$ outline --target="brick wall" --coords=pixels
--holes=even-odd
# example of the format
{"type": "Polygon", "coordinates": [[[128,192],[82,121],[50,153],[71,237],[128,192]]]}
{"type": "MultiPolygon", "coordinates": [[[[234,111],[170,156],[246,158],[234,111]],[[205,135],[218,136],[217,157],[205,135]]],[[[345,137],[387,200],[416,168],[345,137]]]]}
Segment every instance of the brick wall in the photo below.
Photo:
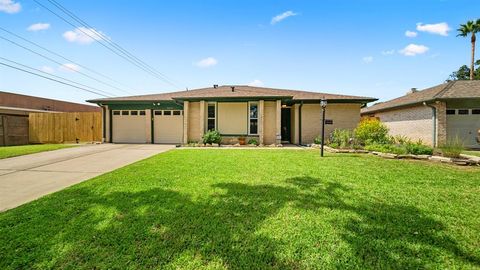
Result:
{"type": "Polygon", "coordinates": [[[81,104],[56,100],[37,97],[24,95],[5,92],[0,92],[0,106],[31,109],[40,110],[44,110],[64,112],[98,112],[102,109],[100,107],[81,104]]]}

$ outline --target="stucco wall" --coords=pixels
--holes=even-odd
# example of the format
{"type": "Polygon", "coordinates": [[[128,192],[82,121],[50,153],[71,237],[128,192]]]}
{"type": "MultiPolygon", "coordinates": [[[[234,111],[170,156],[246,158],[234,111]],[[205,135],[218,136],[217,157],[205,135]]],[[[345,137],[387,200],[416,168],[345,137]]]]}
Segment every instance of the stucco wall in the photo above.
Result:
{"type": "Polygon", "coordinates": [[[188,117],[188,141],[201,141],[200,124],[200,102],[189,102],[188,117]]]}
{"type": "Polygon", "coordinates": [[[383,112],[376,113],[375,116],[388,127],[392,136],[401,135],[409,138],[415,140],[421,139],[425,143],[432,145],[433,143],[433,120],[432,109],[422,105],[413,107],[383,112]]]}
{"type": "MultiPolygon", "coordinates": [[[[349,129],[353,130],[358,124],[360,120],[360,104],[328,104],[326,110],[326,120],[333,120],[333,125],[325,125],[325,137],[328,138],[333,130],[338,129],[349,129]]],[[[321,108],[320,104],[304,104],[302,108],[301,117],[301,134],[302,144],[306,144],[313,143],[314,138],[321,134],[321,108]]]]}
{"type": "Polygon", "coordinates": [[[276,143],[276,102],[274,101],[265,101],[264,106],[264,117],[265,115],[264,124],[264,144],[267,144],[265,145],[276,143]]]}

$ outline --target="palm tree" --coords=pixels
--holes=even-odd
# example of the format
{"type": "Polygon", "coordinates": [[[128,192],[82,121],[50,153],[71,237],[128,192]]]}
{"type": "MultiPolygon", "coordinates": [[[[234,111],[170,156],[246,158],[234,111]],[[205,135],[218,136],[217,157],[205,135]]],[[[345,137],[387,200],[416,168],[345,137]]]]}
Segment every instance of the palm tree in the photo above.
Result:
{"type": "Polygon", "coordinates": [[[480,19],[477,19],[477,21],[469,21],[468,20],[466,24],[461,24],[459,29],[456,30],[460,33],[456,36],[467,37],[469,33],[470,35],[471,33],[471,57],[470,76],[470,80],[473,80],[474,78],[475,47],[476,39],[476,33],[480,31],[480,19]]]}

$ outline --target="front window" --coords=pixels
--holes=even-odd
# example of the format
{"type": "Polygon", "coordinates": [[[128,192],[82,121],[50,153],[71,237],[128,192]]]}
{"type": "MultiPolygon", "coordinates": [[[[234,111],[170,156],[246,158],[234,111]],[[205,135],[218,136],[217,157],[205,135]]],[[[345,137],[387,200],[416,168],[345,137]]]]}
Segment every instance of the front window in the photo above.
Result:
{"type": "Polygon", "coordinates": [[[215,130],[216,128],[216,104],[214,103],[208,103],[207,110],[207,130],[215,130]]]}
{"type": "Polygon", "coordinates": [[[255,135],[258,134],[258,103],[254,102],[256,103],[249,103],[249,134],[255,135]]]}

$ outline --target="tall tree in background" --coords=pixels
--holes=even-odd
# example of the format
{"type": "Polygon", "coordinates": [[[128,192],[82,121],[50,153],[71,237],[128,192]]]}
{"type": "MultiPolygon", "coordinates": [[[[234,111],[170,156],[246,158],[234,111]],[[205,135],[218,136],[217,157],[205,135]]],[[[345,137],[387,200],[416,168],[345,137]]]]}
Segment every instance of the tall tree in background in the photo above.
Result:
{"type": "Polygon", "coordinates": [[[468,20],[466,24],[461,24],[459,29],[456,30],[460,33],[456,36],[467,37],[470,33],[471,37],[471,57],[470,76],[470,80],[473,80],[474,78],[475,47],[476,39],[476,33],[480,31],[480,19],[477,19],[477,21],[469,21],[468,20]]]}

